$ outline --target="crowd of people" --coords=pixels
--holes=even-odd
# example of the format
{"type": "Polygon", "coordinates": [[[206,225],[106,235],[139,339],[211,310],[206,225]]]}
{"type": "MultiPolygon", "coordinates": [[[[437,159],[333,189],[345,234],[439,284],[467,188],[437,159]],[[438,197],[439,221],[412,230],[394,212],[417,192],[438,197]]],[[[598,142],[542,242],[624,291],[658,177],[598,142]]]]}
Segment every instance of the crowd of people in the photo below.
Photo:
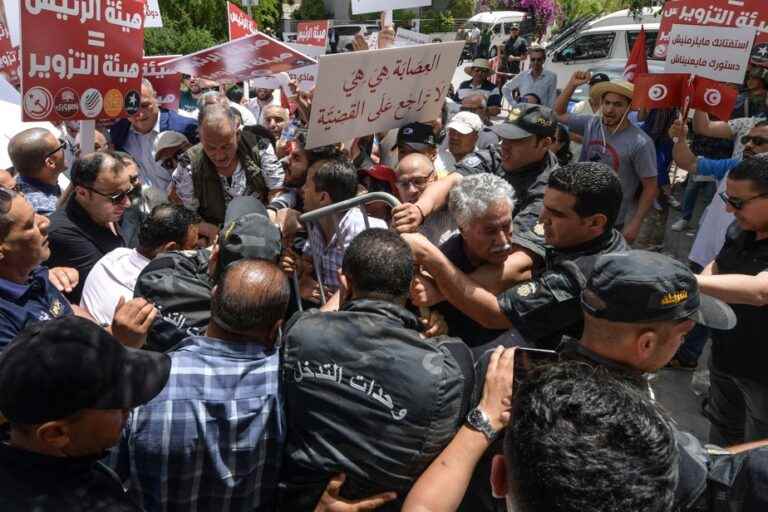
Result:
{"type": "Polygon", "coordinates": [[[81,151],[77,124],[61,125],[61,138],[45,128],[26,128],[11,139],[8,150],[13,166],[0,175],[0,510],[219,511],[526,511],[763,511],[768,509],[768,393],[760,329],[768,311],[768,71],[758,67],[749,71],[737,116],[725,123],[696,111],[690,124],[671,111],[632,112],[633,84],[578,70],[566,85],[544,68],[545,49],[519,39],[516,29],[502,54],[510,80],[496,85],[488,61],[479,57],[466,66],[469,77],[447,99],[440,118],[315,149],[305,145],[313,92],[271,90],[188,78],[178,113],[160,108],[151,82],[143,80],[138,113],[97,129],[94,152],[81,151]],[[707,440],[687,432],[657,403],[648,376],[669,365],[692,369],[711,338],[711,386],[703,409],[712,426],[707,440]],[[688,263],[648,249],[640,236],[656,208],[676,205],[668,184],[671,164],[688,172],[680,219],[671,229],[688,229],[698,193],[712,195],[688,263]],[[590,100],[568,107],[576,87],[589,85],[590,100]],[[391,195],[395,206],[367,200],[375,191],[391,195]],[[717,141],[733,141],[730,154],[717,141]]]}

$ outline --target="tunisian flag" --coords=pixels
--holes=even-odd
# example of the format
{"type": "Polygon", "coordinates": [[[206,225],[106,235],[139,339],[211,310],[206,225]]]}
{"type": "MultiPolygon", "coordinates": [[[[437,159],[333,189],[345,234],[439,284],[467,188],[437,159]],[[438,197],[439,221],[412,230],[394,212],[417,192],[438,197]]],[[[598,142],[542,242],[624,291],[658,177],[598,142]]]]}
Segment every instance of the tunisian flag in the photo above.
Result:
{"type": "Polygon", "coordinates": [[[727,85],[707,78],[696,76],[693,82],[692,91],[691,107],[711,114],[724,121],[729,120],[737,99],[738,93],[736,89],[727,85]]]}
{"type": "Polygon", "coordinates": [[[638,74],[635,78],[633,100],[632,105],[634,108],[657,109],[673,108],[681,106],[686,95],[687,83],[689,79],[689,75],[685,73],[655,74],[638,74]]]}
{"type": "Polygon", "coordinates": [[[646,53],[646,35],[643,26],[641,26],[641,30],[639,35],[633,45],[632,50],[626,64],[624,71],[624,78],[629,82],[634,84],[636,77],[640,74],[648,74],[648,69],[646,53]]]}

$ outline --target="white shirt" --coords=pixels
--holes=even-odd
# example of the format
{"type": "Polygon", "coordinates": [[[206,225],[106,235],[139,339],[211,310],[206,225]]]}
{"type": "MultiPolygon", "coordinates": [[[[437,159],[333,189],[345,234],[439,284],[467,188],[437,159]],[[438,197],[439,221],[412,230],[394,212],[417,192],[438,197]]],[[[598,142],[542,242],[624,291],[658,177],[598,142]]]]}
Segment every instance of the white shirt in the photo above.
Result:
{"type": "Polygon", "coordinates": [[[264,102],[256,98],[250,99],[246,104],[247,109],[252,113],[258,124],[263,124],[263,111],[267,106],[274,105],[280,106],[280,90],[276,88],[271,99],[264,102]]]}
{"type": "Polygon", "coordinates": [[[160,162],[156,162],[154,149],[155,141],[160,131],[160,114],[158,113],[157,121],[153,129],[149,132],[145,134],[140,134],[131,126],[125,145],[125,149],[136,161],[139,167],[140,176],[143,183],[148,184],[164,192],[167,190],[171,180],[171,174],[161,166],[160,162]]]}
{"type": "Polygon", "coordinates": [[[86,278],[81,299],[80,306],[86,308],[99,324],[108,325],[112,323],[114,312],[121,296],[127,301],[133,299],[135,284],[140,273],[151,261],[133,249],[121,247],[113,250],[102,257],[95,265],[86,278]]]}
{"type": "Polygon", "coordinates": [[[251,126],[259,124],[258,119],[249,109],[242,105],[231,101],[230,100],[229,105],[237,110],[240,114],[242,118],[244,126],[251,126]]]}
{"type": "Polygon", "coordinates": [[[517,102],[511,95],[516,88],[519,92],[520,97],[531,93],[535,94],[540,98],[543,105],[552,108],[557,97],[557,75],[550,71],[544,69],[538,78],[534,78],[530,70],[526,70],[510,80],[506,82],[502,89],[502,94],[512,106],[517,102]]]}

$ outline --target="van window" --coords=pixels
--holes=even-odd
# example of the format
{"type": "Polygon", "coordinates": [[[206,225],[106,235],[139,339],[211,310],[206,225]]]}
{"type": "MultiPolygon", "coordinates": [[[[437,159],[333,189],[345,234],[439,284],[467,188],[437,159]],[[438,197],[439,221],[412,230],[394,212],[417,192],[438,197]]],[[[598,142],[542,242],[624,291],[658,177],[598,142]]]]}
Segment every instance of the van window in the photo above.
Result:
{"type": "MultiPolygon", "coordinates": [[[[646,54],[647,58],[651,59],[655,58],[653,55],[654,49],[656,45],[656,41],[658,33],[657,31],[646,31],[646,42],[645,46],[646,54]]],[[[636,40],[639,36],[640,32],[638,31],[627,31],[627,42],[628,46],[627,51],[627,55],[630,54],[636,40]]]]}
{"type": "Polygon", "coordinates": [[[615,32],[607,32],[605,33],[591,34],[580,37],[559,52],[559,60],[564,61],[593,60],[606,58],[610,56],[612,46],[615,36],[615,32]]]}
{"type": "Polygon", "coordinates": [[[508,22],[506,23],[504,23],[504,33],[506,34],[510,34],[513,24],[508,22]]]}
{"type": "Polygon", "coordinates": [[[498,23],[493,26],[493,33],[496,34],[500,34],[501,32],[502,27],[502,23],[498,23]]]}

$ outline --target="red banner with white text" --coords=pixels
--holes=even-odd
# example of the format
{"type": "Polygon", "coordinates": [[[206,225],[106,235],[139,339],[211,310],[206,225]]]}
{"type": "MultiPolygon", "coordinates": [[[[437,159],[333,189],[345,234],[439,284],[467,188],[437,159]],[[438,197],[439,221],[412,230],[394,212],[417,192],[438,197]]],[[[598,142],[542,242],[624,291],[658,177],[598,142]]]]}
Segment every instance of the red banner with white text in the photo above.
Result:
{"type": "Polygon", "coordinates": [[[297,26],[297,34],[296,43],[320,47],[325,48],[327,44],[328,33],[330,24],[330,20],[325,20],[321,21],[309,21],[299,22],[297,26]]]}
{"type": "Polygon", "coordinates": [[[229,36],[229,40],[232,41],[256,33],[258,28],[257,23],[245,12],[231,2],[227,2],[227,9],[229,36]]]}
{"type": "Polygon", "coordinates": [[[162,56],[143,57],[143,77],[149,80],[152,84],[157,96],[159,107],[170,110],[178,110],[180,102],[180,96],[181,74],[172,70],[165,68],[162,64],[173,59],[181,57],[181,55],[168,55],[162,56]]]}

